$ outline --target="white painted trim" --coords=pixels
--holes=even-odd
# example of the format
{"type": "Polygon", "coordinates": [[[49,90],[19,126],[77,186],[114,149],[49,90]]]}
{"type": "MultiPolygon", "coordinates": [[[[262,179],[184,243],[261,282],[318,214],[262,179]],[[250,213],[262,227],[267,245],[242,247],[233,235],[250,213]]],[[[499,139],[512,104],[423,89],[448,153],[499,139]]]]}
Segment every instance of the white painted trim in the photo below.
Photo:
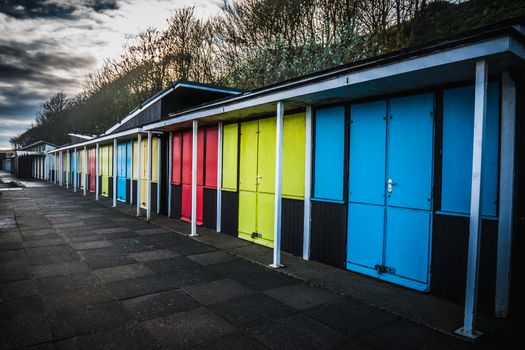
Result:
{"type": "Polygon", "coordinates": [[[223,142],[223,123],[219,121],[218,125],[218,129],[217,134],[218,132],[217,161],[217,190],[216,195],[217,193],[216,202],[217,206],[216,211],[216,232],[221,232],[221,227],[222,221],[221,223],[222,209],[222,160],[223,152],[222,154],[223,142]]]}
{"type": "Polygon", "coordinates": [[[516,136],[516,86],[509,73],[505,72],[502,77],[502,93],[500,151],[501,156],[500,163],[499,209],[497,259],[496,278],[495,315],[498,317],[506,317],[508,314],[511,274],[511,261],[513,226],[514,200],[515,164],[516,136]]]}
{"type": "Polygon", "coordinates": [[[367,67],[366,64],[338,70],[275,86],[239,96],[225,101],[212,103],[186,111],[174,114],[170,118],[144,126],[144,130],[152,130],[196,119],[208,117],[236,111],[258,105],[277,102],[352,85],[431,68],[453,63],[472,60],[496,54],[510,51],[512,46],[512,39],[506,36],[459,47],[451,48],[390,63],[379,66],[367,67]]]}
{"type": "Polygon", "coordinates": [[[312,112],[313,110],[311,106],[306,106],[305,123],[305,174],[304,201],[303,242],[303,260],[309,260],[310,256],[310,240],[311,236],[310,231],[311,204],[310,200],[311,194],[312,149],[312,112]]]}
{"type": "Polygon", "coordinates": [[[280,100],[277,104],[276,129],[275,172],[275,184],[274,207],[274,239],[273,258],[273,262],[270,266],[273,268],[279,268],[283,266],[281,263],[281,220],[282,198],[282,163],[283,131],[284,103],[280,100]]]}
{"type": "Polygon", "coordinates": [[[483,140],[486,119],[487,99],[487,81],[488,69],[486,60],[480,60],[476,62],[475,85],[474,130],[473,143],[472,176],[470,214],[469,241],[467,267],[466,288],[464,318],[464,326],[456,331],[457,334],[473,339],[477,338],[480,334],[476,329],[479,266],[480,242],[481,230],[482,226],[481,215],[482,199],[481,195],[482,187],[482,162],[483,140]]]}
{"type": "Polygon", "coordinates": [[[197,159],[198,151],[197,153],[198,143],[198,121],[194,120],[192,124],[192,182],[191,186],[192,191],[191,198],[192,199],[191,206],[191,231],[190,236],[198,236],[196,226],[197,208],[196,204],[197,198],[197,159]]]}

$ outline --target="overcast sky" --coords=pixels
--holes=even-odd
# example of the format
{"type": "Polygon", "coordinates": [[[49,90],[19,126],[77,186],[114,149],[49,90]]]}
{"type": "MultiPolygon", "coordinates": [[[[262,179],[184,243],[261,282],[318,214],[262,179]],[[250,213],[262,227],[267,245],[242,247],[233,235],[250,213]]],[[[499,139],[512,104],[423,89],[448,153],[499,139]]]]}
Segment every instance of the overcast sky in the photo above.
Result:
{"type": "Polygon", "coordinates": [[[196,14],[202,18],[219,13],[223,0],[42,0],[38,1],[24,0],[0,0],[0,149],[9,147],[9,138],[25,130],[32,123],[40,103],[60,90],[71,96],[79,92],[85,75],[100,68],[104,58],[118,56],[127,37],[136,34],[150,26],[165,29],[167,19],[175,9],[185,6],[195,6],[196,14]]]}

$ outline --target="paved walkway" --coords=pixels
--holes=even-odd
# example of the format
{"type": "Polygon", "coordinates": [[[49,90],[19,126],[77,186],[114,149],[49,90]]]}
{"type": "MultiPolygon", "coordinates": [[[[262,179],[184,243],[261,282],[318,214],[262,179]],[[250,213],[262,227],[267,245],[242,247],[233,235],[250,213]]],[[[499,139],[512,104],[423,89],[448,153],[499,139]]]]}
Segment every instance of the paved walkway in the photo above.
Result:
{"type": "MultiPolygon", "coordinates": [[[[52,186],[0,193],[0,349],[38,345],[38,349],[147,349],[151,348],[254,349],[455,349],[474,348],[472,345],[417,324],[397,315],[322,288],[314,287],[294,278],[250,262],[206,243],[199,242],[157,225],[140,220],[69,191],[52,186]]],[[[513,345],[507,333],[489,337],[477,346],[506,348],[499,338],[504,336],[509,346],[513,345]]],[[[185,225],[175,220],[169,220],[175,225],[185,225]]]]}

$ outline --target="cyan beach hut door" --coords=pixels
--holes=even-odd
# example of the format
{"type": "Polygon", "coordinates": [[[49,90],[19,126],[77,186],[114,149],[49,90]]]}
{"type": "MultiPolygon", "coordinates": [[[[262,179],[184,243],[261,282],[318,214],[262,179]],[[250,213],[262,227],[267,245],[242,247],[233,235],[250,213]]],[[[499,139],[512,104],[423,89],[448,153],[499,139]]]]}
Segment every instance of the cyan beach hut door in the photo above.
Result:
{"type": "Polygon", "coordinates": [[[128,161],[130,165],[130,160],[128,156],[128,142],[124,143],[119,143],[117,147],[117,198],[119,201],[126,202],[127,198],[127,184],[127,179],[129,175],[128,170],[128,161]]]}
{"type": "Polygon", "coordinates": [[[426,94],[355,105],[351,107],[349,178],[348,232],[347,251],[347,268],[359,272],[418,290],[427,290],[429,284],[430,237],[432,200],[433,138],[433,94],[426,94]]]}

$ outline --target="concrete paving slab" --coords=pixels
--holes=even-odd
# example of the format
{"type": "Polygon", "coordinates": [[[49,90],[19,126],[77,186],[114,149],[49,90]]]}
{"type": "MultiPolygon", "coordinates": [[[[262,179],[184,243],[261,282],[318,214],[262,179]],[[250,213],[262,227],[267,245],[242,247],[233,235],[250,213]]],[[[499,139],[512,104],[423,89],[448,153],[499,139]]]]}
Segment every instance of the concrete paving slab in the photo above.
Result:
{"type": "Polygon", "coordinates": [[[249,331],[246,332],[242,331],[237,331],[239,332],[230,333],[223,336],[217,339],[192,347],[193,350],[225,350],[238,349],[261,350],[265,350],[270,349],[262,344],[262,343],[250,336],[249,331]]]}
{"type": "Polygon", "coordinates": [[[174,289],[181,287],[181,282],[178,278],[164,275],[151,275],[132,279],[121,280],[108,283],[106,285],[117,298],[121,300],[163,291],[174,289]]]}
{"type": "Polygon", "coordinates": [[[53,336],[57,340],[86,334],[105,329],[110,329],[125,324],[130,321],[130,317],[126,311],[116,302],[110,302],[108,303],[72,308],[58,311],[50,313],[48,317],[53,336]]]}
{"type": "Polygon", "coordinates": [[[182,287],[183,290],[202,303],[208,305],[219,303],[232,299],[254,293],[254,291],[241,285],[241,284],[229,279],[222,279],[209,282],[203,283],[182,287]]]}
{"type": "Polygon", "coordinates": [[[104,248],[110,247],[112,245],[109,241],[105,240],[100,240],[96,241],[78,242],[71,242],[70,245],[75,251],[104,248]]]}
{"type": "Polygon", "coordinates": [[[67,309],[71,309],[83,306],[93,305],[110,302],[116,299],[104,285],[99,284],[93,286],[89,285],[47,293],[42,293],[41,297],[47,312],[53,312],[67,309]]]}
{"type": "Polygon", "coordinates": [[[153,274],[153,271],[144,265],[145,264],[137,263],[136,264],[126,265],[119,266],[101,269],[95,270],[95,273],[99,279],[106,283],[120,280],[137,278],[142,277],[153,274]]]}
{"type": "Polygon", "coordinates": [[[124,350],[147,350],[160,349],[161,347],[147,331],[140,325],[134,322],[130,322],[122,326],[107,330],[92,333],[57,342],[55,345],[56,350],[86,350],[101,349],[124,350]]]}
{"type": "Polygon", "coordinates": [[[27,279],[29,280],[24,280],[4,283],[0,284],[0,302],[11,299],[16,298],[33,295],[37,294],[38,292],[34,283],[32,279],[27,279]]]}
{"type": "Polygon", "coordinates": [[[238,257],[223,251],[215,251],[213,252],[205,253],[186,256],[190,259],[204,266],[232,261],[238,259],[238,257]]]}
{"type": "Polygon", "coordinates": [[[221,315],[229,322],[240,328],[245,329],[295,313],[296,310],[274,299],[262,294],[252,294],[222,302],[209,307],[221,315]]]}
{"type": "Polygon", "coordinates": [[[194,309],[202,305],[189,295],[180,290],[174,290],[138,297],[122,301],[122,304],[127,311],[137,319],[141,321],[156,318],[194,309]]]}
{"type": "Polygon", "coordinates": [[[0,301],[0,314],[3,320],[11,320],[31,318],[44,312],[43,304],[39,295],[31,295],[3,301],[0,301]]]}
{"type": "Polygon", "coordinates": [[[230,324],[211,312],[203,308],[199,308],[160,318],[150,320],[143,323],[145,327],[161,345],[167,348],[175,348],[192,347],[199,344],[219,338],[225,334],[230,333],[235,331],[235,327],[230,324]]]}
{"type": "Polygon", "coordinates": [[[57,263],[58,264],[43,265],[38,265],[32,267],[33,274],[37,277],[46,277],[62,275],[66,275],[74,273],[88,271],[88,266],[82,262],[73,261],[75,262],[57,263]]]}
{"type": "Polygon", "coordinates": [[[73,273],[67,275],[63,275],[47,277],[36,278],[35,283],[40,293],[47,293],[81,286],[94,285],[101,284],[100,280],[96,277],[94,273],[90,271],[81,272],[73,273]]]}
{"type": "Polygon", "coordinates": [[[7,349],[14,348],[20,348],[51,341],[53,338],[45,315],[41,314],[28,318],[13,320],[0,320],[0,337],[2,340],[2,347],[7,349]]]}
{"type": "Polygon", "coordinates": [[[295,314],[260,326],[250,330],[254,337],[267,346],[272,349],[310,349],[314,350],[323,349],[328,349],[344,341],[345,337],[340,333],[315,320],[314,320],[303,314],[295,314]]]}
{"type": "Polygon", "coordinates": [[[139,262],[147,262],[151,261],[168,259],[175,258],[180,256],[179,254],[167,249],[160,249],[158,250],[148,251],[136,253],[129,254],[129,256],[139,262]]]}
{"type": "Polygon", "coordinates": [[[389,323],[398,319],[398,317],[390,313],[376,309],[361,303],[352,300],[348,298],[343,298],[327,303],[318,306],[305,311],[307,315],[349,336],[355,336],[389,323]]]}
{"type": "Polygon", "coordinates": [[[282,287],[271,289],[263,293],[285,304],[293,307],[298,310],[305,310],[321,304],[329,302],[342,298],[343,297],[326,290],[310,286],[304,283],[298,283],[282,287]]]}

